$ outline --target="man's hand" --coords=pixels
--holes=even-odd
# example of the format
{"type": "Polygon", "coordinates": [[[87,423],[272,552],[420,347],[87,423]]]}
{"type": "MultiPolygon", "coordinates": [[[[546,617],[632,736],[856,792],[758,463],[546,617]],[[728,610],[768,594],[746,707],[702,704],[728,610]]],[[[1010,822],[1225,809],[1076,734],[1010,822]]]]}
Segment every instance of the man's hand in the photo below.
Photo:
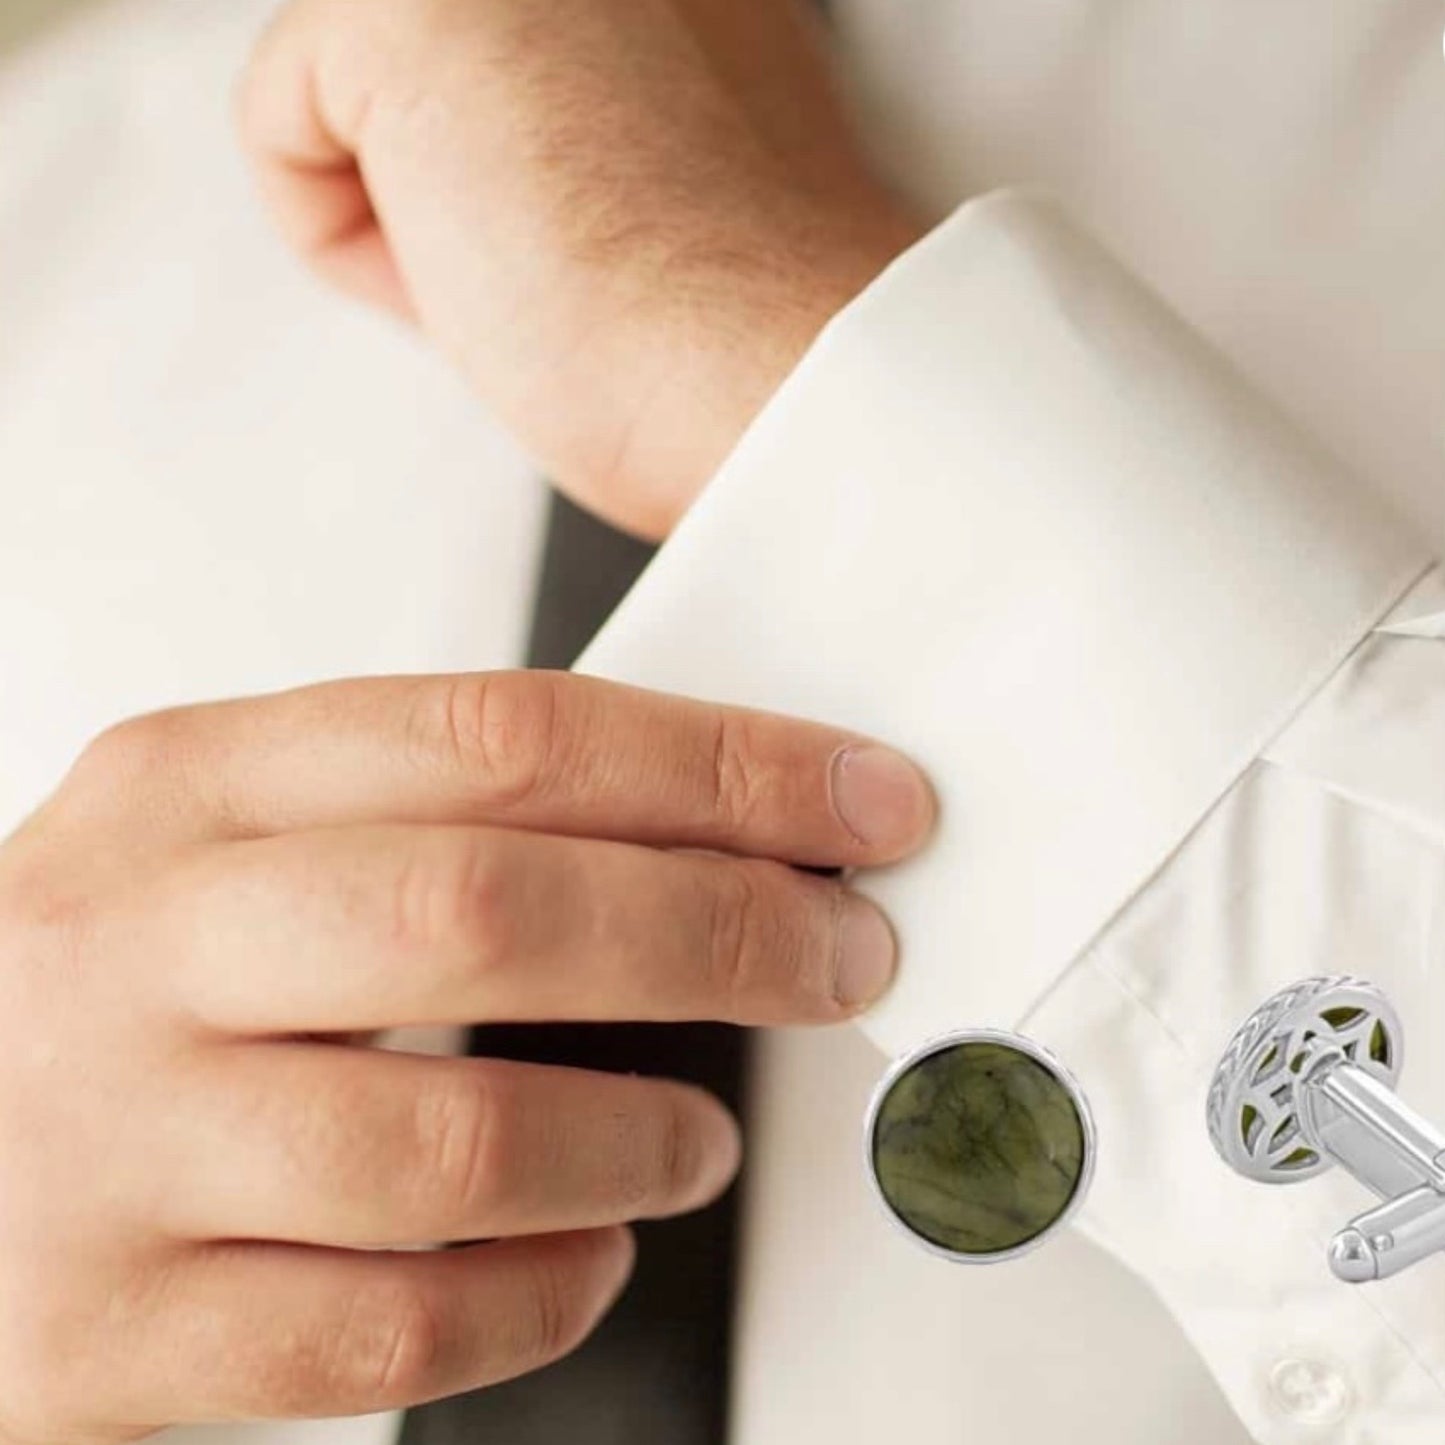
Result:
{"type": "Polygon", "coordinates": [[[622,527],[656,538],[666,534],[825,322],[919,234],[920,228],[863,162],[830,88],[812,19],[798,0],[290,0],[259,49],[239,97],[242,136],[284,234],[322,273],[347,290],[417,321],[457,364],[501,419],[579,502],[622,527]]]}
{"type": "Polygon", "coordinates": [[[624,1285],[633,1251],[625,1221],[695,1209],[725,1188],[739,1159],[733,1120],[704,1092],[675,1083],[494,1061],[406,1055],[357,1046],[369,1031],[398,1024],[540,1019],[729,1020],[750,1023],[830,1022],[854,1015],[887,985],[894,947],[883,916],[843,885],[776,862],[850,866],[894,859],[917,844],[931,821],[930,793],[914,768],[887,750],[818,725],[692,703],[559,673],[358,680],[141,717],[100,737],[56,794],[0,851],[0,1440],[36,1445],[127,1440],[174,1421],[357,1413],[406,1405],[529,1371],[575,1346],[624,1285]],[[446,1252],[414,1252],[415,1245],[493,1239],[446,1252]]]}

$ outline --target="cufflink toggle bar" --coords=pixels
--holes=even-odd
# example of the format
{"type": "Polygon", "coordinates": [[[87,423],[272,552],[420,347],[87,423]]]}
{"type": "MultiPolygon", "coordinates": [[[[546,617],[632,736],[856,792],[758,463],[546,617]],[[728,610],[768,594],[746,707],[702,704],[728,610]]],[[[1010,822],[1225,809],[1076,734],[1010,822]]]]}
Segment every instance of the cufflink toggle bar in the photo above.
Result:
{"type": "Polygon", "coordinates": [[[1267,1183],[1288,1183],[1314,1177],[1338,1162],[1384,1202],[1357,1216],[1333,1238],[1328,1250],[1329,1265],[1338,1278],[1353,1283],[1389,1277],[1445,1246],[1445,1135],[1408,1108],[1393,1090],[1402,1066],[1402,1030],[1396,1011],[1376,986],[1350,976],[1307,979],[1267,1000],[1236,1032],[1216,1069],[1208,1098],[1208,1128],[1216,1150],[1240,1175],[1267,1183]]]}

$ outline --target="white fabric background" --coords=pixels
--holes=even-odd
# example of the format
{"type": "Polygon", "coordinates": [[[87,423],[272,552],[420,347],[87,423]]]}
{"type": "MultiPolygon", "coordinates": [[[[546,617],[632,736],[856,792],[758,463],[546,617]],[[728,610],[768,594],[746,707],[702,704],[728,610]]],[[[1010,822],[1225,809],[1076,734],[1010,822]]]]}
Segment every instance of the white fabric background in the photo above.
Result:
{"type": "MultiPolygon", "coordinates": [[[[279,251],[253,209],[225,130],[225,96],[264,1],[132,0],[0,71],[0,825],[15,819],[51,786],[85,736],[120,714],[171,701],[362,670],[495,665],[517,655],[540,497],[522,462],[443,372],[387,327],[320,296],[279,251]]],[[[837,8],[871,140],[896,176],[940,213],[966,194],[1006,180],[1047,183],[1306,425],[1445,536],[1440,383],[1445,352],[1445,107],[1438,0],[1036,0],[845,0],[837,8]]],[[[1243,1436],[1175,1328],[1136,1282],[1076,1238],[1009,1270],[957,1275],[923,1259],[876,1225],[856,1170],[855,1114],[874,1067],[871,1047],[848,1032],[771,1040],[761,1070],[740,1363],[738,1439],[748,1445],[870,1441],[899,1430],[902,1400],[942,1439],[1232,1445],[1243,1436]],[[1075,1328],[1072,1302],[1087,1299],[1098,1327],[1075,1328]],[[818,1197],[829,1200],[829,1230],[818,1229],[818,1197]]],[[[199,1432],[211,1440],[366,1442],[391,1430],[385,1418],[365,1425],[199,1432]]],[[[1292,1348],[1262,1322],[1262,1359],[1292,1348]]]]}
{"type": "MultiPolygon", "coordinates": [[[[1445,654],[1439,643],[1445,597],[1434,572],[1392,610],[1429,555],[1362,482],[1347,478],[1048,202],[1004,192],[970,203],[896,264],[824,333],[579,664],[605,677],[836,720],[901,742],[926,765],[940,796],[939,830],[920,856],[859,881],[887,907],[901,938],[902,976],[861,1029],[892,1054],[967,1022],[1022,1027],[1074,1069],[1100,1120],[1099,1169],[1078,1226],[1159,1291],[1258,1440],[1285,1444],[1301,1426],[1332,1426],[1331,1441],[1426,1445],[1445,1419],[1445,1352],[1423,1270],[1367,1291],[1342,1289],[1322,1264],[1327,1238],[1367,1202],[1348,1178],[1293,1200],[1242,1184],[1218,1164],[1201,1125],[1208,1078],[1235,1024],[1274,991],[1316,972],[1367,971],[1397,996],[1427,1056],[1443,1052],[1433,1009],[1406,1002],[1444,948],[1445,654]],[[1388,610],[1419,635],[1360,640],[1388,610]],[[1305,1371],[1322,1380],[1303,1402],[1274,1383],[1305,1371]]],[[[747,1333],[741,1439],[856,1429],[857,1412],[881,1409],[908,1434],[933,1434],[971,1399],[957,1375],[930,1396],[879,1393],[879,1373],[912,1377],[920,1338],[973,1339],[967,1270],[933,1312],[901,1295],[867,1321],[844,1317],[875,1385],[781,1417],[774,1369],[747,1333]]],[[[755,1185],[750,1223],[756,1236],[802,1239],[828,1194],[806,1211],[779,1167],[755,1185]]],[[[1052,1271],[1039,1294],[1082,1335],[1113,1327],[1113,1301],[1052,1271]]],[[[833,1271],[852,1253],[826,1234],[811,1249],[833,1271]]],[[[1440,1114],[1445,1094],[1410,1094],[1440,1114]]]]}
{"type": "MultiPolygon", "coordinates": [[[[1172,0],[841,0],[840,19],[870,139],[893,173],[940,214],[965,195],[1000,184],[1043,183],[1308,428],[1379,485],[1407,502],[1430,540],[1445,540],[1445,75],[1439,55],[1445,8],[1435,0],[1297,0],[1176,3],[1172,0]]],[[[949,1437],[1026,1444],[1048,1440],[1233,1445],[1246,1436],[1140,1288],[1072,1238],[1006,1271],[974,1272],[962,1285],[877,1228],[847,1131],[882,1060],[849,1035],[775,1036],[766,1041],[757,1121],[741,1349],[738,1437],[750,1444],[830,1439],[856,1445],[901,1433],[900,1401],[949,1437]],[[1077,1326],[1069,1300],[1110,1300],[1109,1330],[1077,1326]],[[815,1228],[818,1197],[830,1200],[830,1231],[815,1228]],[[905,1318],[926,1318],[927,1331],[889,1328],[905,1318]],[[832,1265],[840,1253],[854,1262],[845,1282],[832,1265]]],[[[1297,1346],[1267,1315],[1245,1351],[1257,1351],[1263,1373],[1297,1346]]],[[[1275,1409],[1260,1378],[1259,1407],[1302,1442],[1329,1437],[1275,1409]]],[[[1436,1085],[1418,1050],[1409,1062],[1411,1085],[1429,1098],[1436,1085]]],[[[1419,1006],[1441,1017],[1438,994],[1424,994],[1419,1006]]]]}
{"type": "Polygon", "coordinates": [[[15,819],[50,789],[88,736],[112,720],[173,701],[267,689],[342,674],[498,665],[516,658],[526,626],[542,492],[527,466],[443,365],[392,325],[326,296],[281,247],[262,217],[230,137],[230,88],[266,3],[161,2],[102,6],[0,71],[0,770],[0,820],[15,819]]]}
{"type": "MultiPolygon", "coordinates": [[[[545,495],[531,469],[444,366],[395,327],[324,294],[276,241],[255,203],[229,130],[230,87],[271,0],[129,0],[97,5],[0,65],[0,833],[6,832],[56,784],[85,740],[113,720],[156,707],[361,673],[431,671],[514,665],[525,639],[545,495]]],[[[210,1445],[380,1445],[394,1437],[398,1416],[196,1431],[210,1445]]]]}

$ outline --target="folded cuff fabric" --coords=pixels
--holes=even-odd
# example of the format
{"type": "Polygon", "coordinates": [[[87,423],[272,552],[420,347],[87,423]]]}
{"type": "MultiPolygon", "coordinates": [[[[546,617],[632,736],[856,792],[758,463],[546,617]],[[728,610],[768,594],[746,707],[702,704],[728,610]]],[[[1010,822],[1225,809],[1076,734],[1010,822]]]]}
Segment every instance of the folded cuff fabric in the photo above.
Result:
{"type": "Polygon", "coordinates": [[[583,669],[681,691],[828,719],[889,739],[931,770],[947,820],[926,858],[868,880],[899,926],[909,968],[864,1027],[893,1053],[953,1020],[1012,1024],[1079,954],[1429,562],[1381,503],[1281,417],[1169,310],[1045,199],[1005,192],[969,204],[901,259],[832,323],[756,423],[582,662],[583,669]]]}
{"type": "Polygon", "coordinates": [[[1022,1027],[1060,1054],[1088,1091],[1101,1124],[1098,1174],[1079,1223],[1152,1282],[1204,1354],[1257,1438],[1424,1441],[1442,1406],[1445,1329],[1429,1330],[1411,1273],[1361,1294],[1332,1281],[1323,1243],[1361,1203],[1334,1175],[1287,1197],[1232,1177],[1213,1156],[1202,1121],[1208,1075],[1233,1026],[1270,992],[1302,975],[1340,970],[1372,975],[1395,995],[1409,1029],[1422,1014],[1445,924],[1445,781],[1421,782],[1445,748],[1445,597],[1426,551],[1371,492],[1300,432],[1149,291],[1044,197],[1004,192],[970,203],[904,256],[827,327],[578,665],[583,672],[851,725],[907,749],[931,772],[941,800],[941,827],[922,856],[859,880],[894,918],[904,956],[899,981],[862,1027],[889,1054],[966,1023],[1022,1027]],[[1304,1378],[1337,1380],[1309,1421],[1279,1384],[1279,1369],[1303,1362],[1304,1378]]]}

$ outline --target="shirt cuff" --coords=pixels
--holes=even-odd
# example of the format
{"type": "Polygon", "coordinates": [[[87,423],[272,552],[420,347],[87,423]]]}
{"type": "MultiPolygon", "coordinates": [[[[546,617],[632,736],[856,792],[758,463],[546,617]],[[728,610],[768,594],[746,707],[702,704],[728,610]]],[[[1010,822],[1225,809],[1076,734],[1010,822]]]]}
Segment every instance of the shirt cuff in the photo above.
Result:
{"type": "Polygon", "coordinates": [[[825,329],[582,660],[580,670],[663,689],[819,718],[876,735],[909,751],[930,773],[940,796],[941,826],[924,855],[861,881],[893,917],[904,960],[897,983],[862,1027],[893,1054],[961,1022],[1016,1024],[1164,862],[1283,725],[1429,563],[1427,555],[1378,499],[1285,419],[1147,289],[1043,197],[1004,191],[969,203],[900,259],[825,329]]]}

